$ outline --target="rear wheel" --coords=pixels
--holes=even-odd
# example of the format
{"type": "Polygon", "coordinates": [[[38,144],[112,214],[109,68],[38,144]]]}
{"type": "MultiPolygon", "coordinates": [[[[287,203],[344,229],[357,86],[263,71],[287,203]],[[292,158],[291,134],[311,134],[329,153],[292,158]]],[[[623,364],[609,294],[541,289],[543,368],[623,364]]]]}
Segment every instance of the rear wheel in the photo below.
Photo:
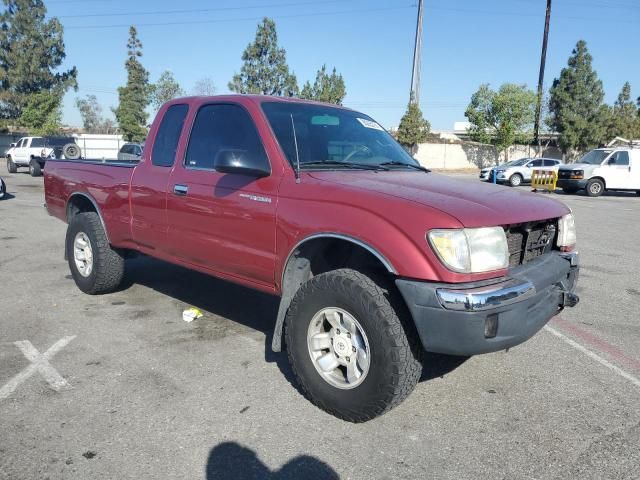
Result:
{"type": "Polygon", "coordinates": [[[17,166],[9,156],[7,159],[7,169],[9,173],[17,173],[17,166]]]}
{"type": "Polygon", "coordinates": [[[521,185],[523,180],[523,178],[521,174],[515,173],[509,179],[509,183],[512,187],[516,187],[521,185]]]}
{"type": "Polygon", "coordinates": [[[88,212],[75,215],[68,226],[66,238],[66,253],[71,273],[77,286],[84,292],[88,294],[98,294],[109,293],[118,287],[124,275],[125,260],[123,254],[119,251],[111,248],[98,215],[94,212],[88,212]]]}
{"type": "Polygon", "coordinates": [[[37,160],[34,158],[32,158],[29,164],[29,172],[32,177],[37,177],[41,175],[41,167],[37,160]]]}
{"type": "Polygon", "coordinates": [[[422,366],[418,358],[417,334],[409,329],[412,325],[405,308],[392,286],[387,290],[362,273],[349,269],[340,269],[315,276],[301,287],[292,301],[286,317],[285,335],[289,359],[302,392],[311,402],[332,415],[351,422],[362,422],[377,417],[397,405],[409,395],[420,378],[422,366]]]}
{"type": "Polygon", "coordinates": [[[603,181],[599,179],[592,179],[587,183],[586,190],[587,195],[593,197],[597,197],[603,194],[605,190],[605,186],[603,181]]]}

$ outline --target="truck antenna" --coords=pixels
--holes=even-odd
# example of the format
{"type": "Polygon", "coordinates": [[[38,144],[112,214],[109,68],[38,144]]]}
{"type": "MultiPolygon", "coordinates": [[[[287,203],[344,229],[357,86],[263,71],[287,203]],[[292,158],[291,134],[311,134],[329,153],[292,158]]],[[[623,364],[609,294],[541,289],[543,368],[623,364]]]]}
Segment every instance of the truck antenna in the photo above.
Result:
{"type": "Polygon", "coordinates": [[[295,173],[296,183],[300,183],[300,168],[299,153],[296,133],[295,126],[293,118],[293,114],[290,114],[294,141],[295,150],[296,158],[296,162],[295,173]]]}

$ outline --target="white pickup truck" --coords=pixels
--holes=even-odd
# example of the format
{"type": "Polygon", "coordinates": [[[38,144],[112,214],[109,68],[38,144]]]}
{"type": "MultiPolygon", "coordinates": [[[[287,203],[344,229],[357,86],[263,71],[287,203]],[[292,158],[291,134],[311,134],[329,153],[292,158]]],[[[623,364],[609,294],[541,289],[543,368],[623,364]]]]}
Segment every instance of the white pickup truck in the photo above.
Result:
{"type": "Polygon", "coordinates": [[[80,149],[76,144],[74,138],[70,137],[23,137],[16,144],[11,144],[5,155],[7,163],[7,169],[9,173],[16,173],[19,167],[28,167],[32,177],[40,176],[47,159],[51,158],[62,159],[80,159],[80,149]]]}

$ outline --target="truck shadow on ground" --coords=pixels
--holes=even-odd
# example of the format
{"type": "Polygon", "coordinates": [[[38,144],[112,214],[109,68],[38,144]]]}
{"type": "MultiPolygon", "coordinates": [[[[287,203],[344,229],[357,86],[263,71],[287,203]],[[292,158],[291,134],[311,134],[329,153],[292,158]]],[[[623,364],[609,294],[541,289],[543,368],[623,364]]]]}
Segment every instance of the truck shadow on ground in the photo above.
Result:
{"type": "Polygon", "coordinates": [[[300,479],[311,480],[336,480],[340,478],[333,468],[324,462],[312,456],[304,455],[296,457],[290,460],[278,470],[272,471],[260,460],[255,452],[234,442],[225,442],[216,446],[210,451],[206,468],[206,480],[260,480],[264,479],[271,480],[296,480],[300,479]]]}
{"type": "MultiPolygon", "coordinates": [[[[285,377],[294,387],[298,388],[285,352],[274,353],[271,348],[274,327],[279,305],[279,297],[257,291],[159,260],[144,255],[127,261],[125,278],[119,290],[125,290],[137,283],[173,298],[186,305],[196,307],[205,312],[264,333],[265,337],[264,353],[266,361],[277,365],[285,377]]],[[[466,361],[468,357],[462,357],[425,353],[423,359],[424,368],[420,381],[426,381],[441,377],[456,369],[466,361]]]]}

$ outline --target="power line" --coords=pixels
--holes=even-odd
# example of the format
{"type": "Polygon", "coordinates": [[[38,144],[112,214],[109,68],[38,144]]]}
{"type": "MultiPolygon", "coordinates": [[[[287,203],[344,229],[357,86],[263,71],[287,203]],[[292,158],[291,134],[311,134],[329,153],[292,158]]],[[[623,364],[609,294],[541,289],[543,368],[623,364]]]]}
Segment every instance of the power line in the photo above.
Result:
{"type": "MultiPolygon", "coordinates": [[[[185,25],[240,22],[245,21],[260,21],[263,17],[243,17],[245,18],[225,19],[195,20],[191,21],[180,21],[145,23],[131,22],[124,24],[92,25],[78,25],[64,26],[65,30],[74,29],[96,29],[119,28],[128,28],[133,24],[137,27],[160,26],[185,25]]],[[[287,15],[277,15],[270,18],[277,19],[282,19],[309,17],[328,16],[357,13],[367,13],[396,10],[402,9],[415,8],[415,4],[401,6],[366,9],[357,9],[338,11],[320,12],[306,13],[287,15]]]]}
{"type": "Polygon", "coordinates": [[[329,4],[351,2],[356,0],[314,0],[312,1],[253,5],[226,7],[204,8],[188,9],[162,10],[127,12],[105,13],[86,14],[58,15],[57,18],[89,18],[102,17],[125,16],[154,15],[168,15],[190,13],[201,13],[227,11],[235,11],[249,9],[272,8],[291,7],[324,4],[329,4]]]}

